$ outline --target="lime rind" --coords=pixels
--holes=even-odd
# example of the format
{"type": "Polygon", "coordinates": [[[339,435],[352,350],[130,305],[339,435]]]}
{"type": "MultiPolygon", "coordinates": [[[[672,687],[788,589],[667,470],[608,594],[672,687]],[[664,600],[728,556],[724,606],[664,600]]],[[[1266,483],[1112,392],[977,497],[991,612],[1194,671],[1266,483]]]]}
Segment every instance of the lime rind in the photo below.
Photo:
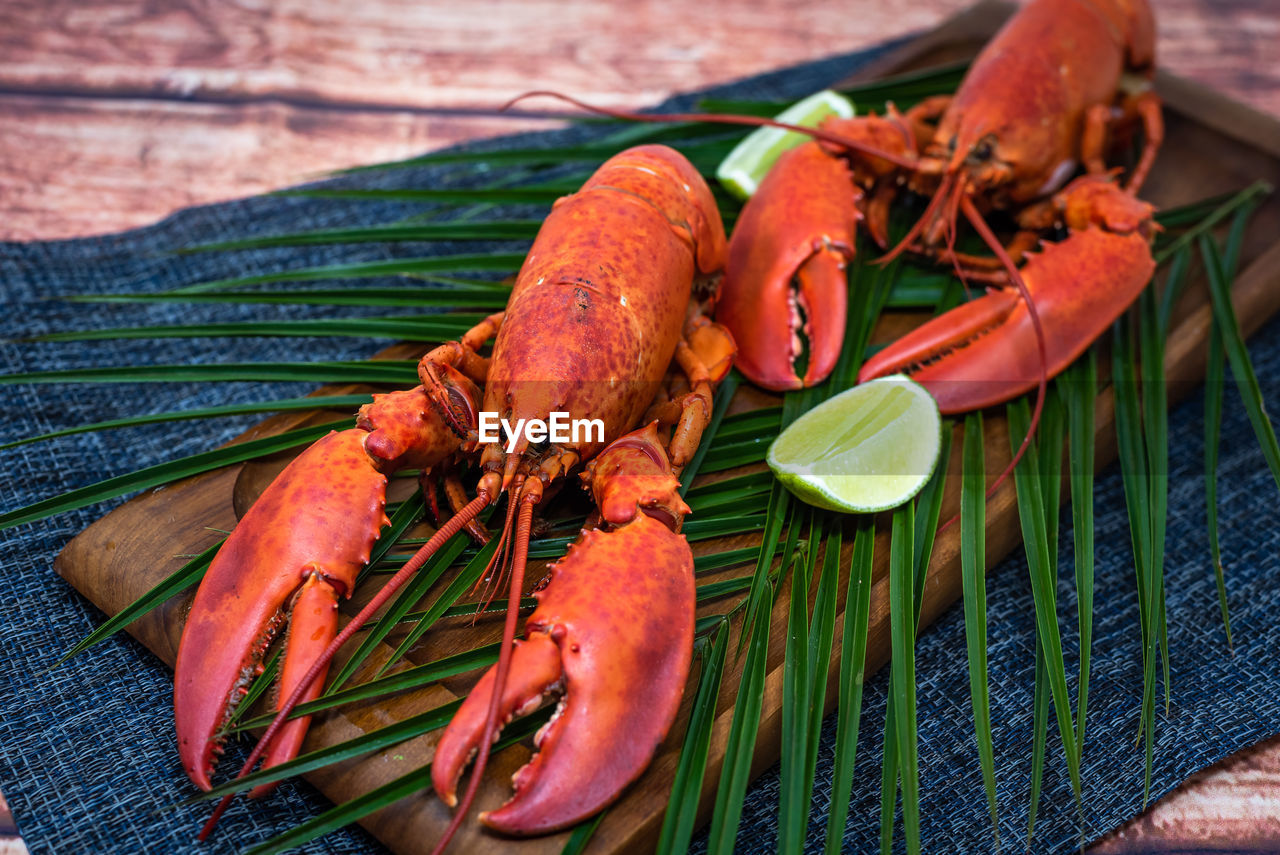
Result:
{"type": "MultiPolygon", "coordinates": [[[[744,138],[719,165],[716,174],[722,185],[739,199],[746,199],[753,195],[759,184],[782,153],[809,140],[804,134],[773,127],[760,127],[744,138]]],[[[822,90],[792,105],[775,117],[778,121],[806,127],[815,127],[830,115],[851,118],[855,115],[854,105],[845,97],[831,90],[822,90]]]]}
{"type": "Polygon", "coordinates": [[[825,509],[846,512],[874,512],[897,507],[912,498],[929,480],[937,466],[941,444],[941,418],[932,396],[921,386],[903,375],[877,379],[840,393],[799,418],[774,441],[767,454],[767,463],[784,486],[803,501],[825,509]]]}

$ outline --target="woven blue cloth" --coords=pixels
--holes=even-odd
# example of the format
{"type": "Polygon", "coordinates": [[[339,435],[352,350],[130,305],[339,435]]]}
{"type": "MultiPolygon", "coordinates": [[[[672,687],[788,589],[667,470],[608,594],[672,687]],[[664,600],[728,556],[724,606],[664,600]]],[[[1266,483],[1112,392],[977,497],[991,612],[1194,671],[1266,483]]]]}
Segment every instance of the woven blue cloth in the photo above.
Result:
{"type": "MultiPolygon", "coordinates": [[[[0,537],[4,591],[0,619],[0,783],[32,852],[232,852],[311,817],[327,803],[305,784],[285,784],[273,799],[228,813],[213,844],[196,848],[191,835],[209,809],[178,803],[192,791],[173,750],[170,671],[128,637],[115,637],[63,666],[52,667],[58,655],[103,621],[103,616],[52,572],[52,559],[67,541],[118,500],[20,527],[0,537]]],[[[464,247],[368,245],[176,254],[176,249],[215,241],[312,229],[391,222],[422,209],[389,203],[263,197],[183,211],[152,227],[102,238],[0,245],[0,281],[8,310],[0,321],[0,372],[9,373],[90,366],[363,358],[386,343],[359,339],[186,339],[34,344],[13,338],[66,330],[202,321],[322,316],[333,310],[246,306],[72,304],[45,299],[67,294],[157,291],[210,280],[314,265],[458,251],[464,247]]],[[[1221,521],[1237,650],[1226,652],[1204,532],[1200,405],[1194,400],[1173,412],[1167,587],[1174,690],[1171,712],[1158,720],[1154,794],[1162,793],[1196,769],[1278,730],[1280,675],[1270,656],[1280,643],[1277,614],[1275,490],[1234,394],[1229,392],[1221,468],[1221,521]]],[[[1137,724],[1141,668],[1137,608],[1119,476],[1114,468],[1099,481],[1097,500],[1097,605],[1083,817],[1077,814],[1053,734],[1034,851],[1066,852],[1116,826],[1141,808],[1142,758],[1132,745],[1137,724]]],[[[962,617],[957,605],[921,637],[917,659],[924,838],[929,851],[983,851],[992,845],[972,735],[962,617]]],[[[95,433],[1,451],[0,509],[10,509],[141,466],[216,447],[256,420],[247,417],[95,433]]],[[[989,579],[991,686],[1004,849],[1024,850],[1035,631],[1025,562],[1014,556],[989,579]]],[[[0,442],[104,419],[305,393],[299,384],[0,385],[0,442]]],[[[868,682],[846,848],[865,852],[876,846],[885,671],[868,682]]],[[[805,65],[722,88],[715,95],[795,98],[830,84],[877,51],[805,65]]],[[[738,843],[743,852],[774,848],[778,778],[776,768],[751,787],[738,843]]],[[[447,166],[360,175],[339,180],[345,186],[455,187],[466,171],[447,166]]],[[[821,745],[811,841],[817,847],[825,823],[834,735],[829,720],[821,745]]],[[[377,852],[379,845],[358,828],[336,832],[305,848],[315,852],[377,852]]],[[[1280,377],[1280,329],[1272,324],[1252,345],[1260,378],[1280,377]]],[[[1065,531],[1059,600],[1065,624],[1075,622],[1069,534],[1065,531]]],[[[578,129],[488,142],[495,148],[562,141],[594,132],[578,129]]],[[[1070,674],[1075,667],[1074,631],[1064,633],[1070,674]]],[[[663,106],[686,107],[690,97],[663,106]]]]}

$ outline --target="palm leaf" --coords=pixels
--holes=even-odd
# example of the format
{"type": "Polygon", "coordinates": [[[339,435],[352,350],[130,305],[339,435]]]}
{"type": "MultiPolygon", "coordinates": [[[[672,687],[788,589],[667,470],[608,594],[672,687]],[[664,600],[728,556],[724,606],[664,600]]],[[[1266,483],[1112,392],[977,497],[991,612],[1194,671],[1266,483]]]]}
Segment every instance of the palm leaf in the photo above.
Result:
{"type": "Polygon", "coordinates": [[[836,612],[837,578],[842,540],[841,524],[831,516],[810,512],[807,558],[803,565],[798,561],[792,565],[791,599],[784,663],[784,696],[795,700],[783,707],[782,738],[782,778],[779,811],[779,851],[802,852],[808,825],[818,746],[836,612]],[[819,542],[823,554],[811,623],[808,616],[809,582],[818,567],[819,542]]]}
{"type": "MultiPolygon", "coordinates": [[[[296,718],[329,710],[346,704],[372,699],[427,686],[446,678],[471,671],[486,668],[496,662],[500,644],[496,642],[386,675],[337,691],[329,691],[321,698],[298,705],[289,718],[296,718]]],[[[274,718],[274,714],[268,713],[238,723],[233,732],[240,732],[267,727],[274,718]]],[[[254,683],[269,687],[271,680],[265,679],[254,683]]],[[[246,698],[245,705],[251,700],[246,698]]]]}
{"type": "Polygon", "coordinates": [[[1059,387],[1063,392],[1068,414],[1070,481],[1080,655],[1076,718],[1078,746],[1082,753],[1085,739],[1092,636],[1094,576],[1094,521],[1093,514],[1095,443],[1094,410],[1097,391],[1096,352],[1091,348],[1084,357],[1069,369],[1059,387]]]}
{"type": "Polygon", "coordinates": [[[448,723],[461,704],[461,700],[455,700],[390,725],[369,731],[357,737],[303,754],[287,762],[234,779],[194,797],[194,801],[217,799],[230,793],[243,792],[260,784],[283,780],[296,774],[314,770],[400,743],[443,727],[448,723]]]}
{"type": "Polygon", "coordinates": [[[988,684],[985,574],[986,552],[985,546],[986,488],[983,421],[981,412],[966,416],[963,437],[961,512],[961,565],[971,699],[974,714],[975,736],[997,850],[999,844],[994,757],[988,684]]]}
{"type": "MultiPolygon", "coordinates": [[[[432,283],[442,283],[435,287],[402,287],[388,288],[366,287],[290,288],[275,290],[256,288],[249,290],[224,290],[201,292],[118,293],[95,295],[79,295],[67,298],[68,302],[93,303],[152,303],[179,302],[195,304],[225,304],[232,305],[261,304],[327,306],[446,308],[503,306],[511,291],[505,283],[485,280],[459,280],[433,276],[432,283]]],[[[34,337],[30,340],[55,340],[48,338],[34,337]]]]}
{"type": "Polygon", "coordinates": [[[893,694],[894,738],[893,748],[902,794],[904,828],[908,853],[920,852],[920,830],[914,660],[915,629],[916,621],[913,597],[914,506],[909,502],[893,513],[889,570],[890,588],[891,688],[893,694]]]}
{"type": "Polygon", "coordinates": [[[766,579],[763,593],[758,593],[753,582],[752,593],[761,598],[756,601],[761,604],[753,621],[744,623],[744,635],[749,628],[750,639],[736,701],[711,823],[708,851],[714,853],[732,853],[749,772],[762,706],[769,631],[769,619],[773,598],[773,581],[766,579]]]}
{"type": "Polygon", "coordinates": [[[505,274],[514,273],[524,261],[524,253],[491,252],[338,264],[216,280],[172,290],[170,294],[194,294],[278,282],[310,282],[323,280],[399,276],[430,279],[436,274],[463,272],[495,272],[505,274]]]}
{"type": "Polygon", "coordinates": [[[704,640],[699,646],[702,656],[702,667],[697,690],[656,851],[661,855],[687,852],[692,834],[706,766],[719,691],[728,643],[729,623],[727,619],[719,619],[713,639],[708,643],[704,640]]]}
{"type": "Polygon", "coordinates": [[[0,384],[174,382],[266,381],[324,383],[374,383],[410,387],[416,383],[416,363],[406,360],[378,360],[374,361],[331,362],[229,363],[203,365],[154,365],[83,368],[0,375],[0,384]]]}
{"type": "Polygon", "coordinates": [[[861,709],[874,559],[875,529],[873,518],[865,516],[858,519],[850,567],[843,626],[835,752],[831,799],[824,850],[827,854],[842,851],[842,836],[849,812],[861,709]]]}
{"type": "Polygon", "coordinates": [[[17,440],[0,445],[0,450],[76,434],[151,424],[262,413],[271,413],[322,408],[341,408],[348,411],[371,401],[371,395],[354,395],[317,396],[211,407],[143,415],[111,420],[58,430],[17,440]]]}
{"type": "Polygon", "coordinates": [[[1273,427],[1263,407],[1261,391],[1230,300],[1229,279],[1221,253],[1215,243],[1202,235],[1199,246],[1206,263],[1206,270],[1214,311],[1215,324],[1219,329],[1227,359],[1246,407],[1246,411],[1267,463],[1279,487],[1280,485],[1280,450],[1273,427]]]}
{"type": "MultiPolygon", "coordinates": [[[[1060,501],[1060,481],[1062,442],[1062,415],[1057,392],[1061,383],[1054,383],[1046,397],[1038,436],[1034,449],[1029,448],[1032,461],[1039,459],[1038,485],[1041,490],[1040,503],[1044,514],[1047,566],[1050,577],[1056,579],[1058,552],[1058,512],[1060,501]]],[[[1036,655],[1035,697],[1033,707],[1033,742],[1027,836],[1029,841],[1033,838],[1039,803],[1046,753],[1049,711],[1052,698],[1050,675],[1050,664],[1046,658],[1044,644],[1037,637],[1036,655]]]]}
{"type": "Polygon", "coordinates": [[[1219,326],[1210,324],[1205,381],[1204,424],[1205,428],[1204,449],[1204,471],[1207,531],[1215,580],[1228,648],[1232,647],[1229,608],[1220,546],[1217,507],[1217,468],[1223,407],[1223,394],[1225,383],[1225,356],[1219,326]]]}
{"type": "Polygon", "coordinates": [[[1140,423],[1139,397],[1136,389],[1135,346],[1127,325],[1121,321],[1116,324],[1113,334],[1113,361],[1112,382],[1115,393],[1117,445],[1134,555],[1135,575],[1139,606],[1139,619],[1142,630],[1142,649],[1144,674],[1142,707],[1139,735],[1145,734],[1146,752],[1144,803],[1149,792],[1154,721],[1154,708],[1151,698],[1155,665],[1152,655],[1152,613],[1154,609],[1149,597],[1150,589],[1147,578],[1149,569],[1150,531],[1145,502],[1149,495],[1147,461],[1143,447],[1144,439],[1140,423]]]}
{"type": "Polygon", "coordinates": [[[791,563],[790,598],[784,656],[783,681],[783,695],[792,700],[782,708],[781,765],[779,807],[779,852],[799,852],[802,848],[808,813],[808,789],[813,785],[811,776],[806,782],[804,774],[808,752],[809,694],[811,689],[809,667],[808,585],[817,564],[818,551],[815,535],[814,508],[804,508],[801,512],[807,521],[809,536],[804,559],[791,563]]]}
{"type": "Polygon", "coordinates": [[[282,434],[249,441],[155,465],[124,475],[114,477],[0,515],[0,530],[68,511],[82,508],[95,503],[164,484],[229,465],[313,442],[331,430],[353,426],[355,421],[349,419],[322,425],[295,429],[282,434]]]}
{"type": "Polygon", "coordinates": [[[353,243],[419,242],[441,240],[532,240],[541,224],[540,220],[506,220],[398,224],[336,229],[329,229],[202,244],[180,250],[182,254],[216,251],[223,251],[316,245],[324,246],[353,243]]]}
{"type": "MultiPolygon", "coordinates": [[[[458,338],[485,316],[473,313],[439,314],[380,318],[312,319],[284,319],[277,321],[254,321],[176,325],[107,329],[50,334],[35,338],[40,341],[80,341],[118,339],[146,339],[206,337],[265,336],[311,337],[318,336],[343,337],[347,336],[392,339],[431,340],[458,338]]],[[[491,308],[501,308],[505,300],[491,302],[491,308]]]]}
{"type": "Polygon", "coordinates": [[[561,855],[580,855],[586,848],[597,828],[608,814],[608,807],[598,812],[595,816],[584,821],[574,828],[561,851],[561,855]]]}
{"type": "MultiPolygon", "coordinates": [[[[271,855],[293,848],[358,820],[420,790],[424,781],[429,775],[430,763],[363,794],[349,802],[338,805],[315,818],[246,851],[246,855],[271,855]]],[[[531,736],[547,719],[547,712],[531,716],[510,725],[493,747],[496,752],[531,736]]],[[[282,765],[268,771],[273,772],[283,767],[282,765]]]]}
{"type": "MultiPolygon", "coordinates": [[[[1075,741],[1075,729],[1065,678],[1065,666],[1056,611],[1054,565],[1054,557],[1048,552],[1050,543],[1044,496],[1043,474],[1036,451],[1036,443],[1032,443],[1014,470],[1020,520],[1031,582],[1038,639],[1043,648],[1048,680],[1073,790],[1077,799],[1081,797],[1081,784],[1079,772],[1079,755],[1075,741]]],[[[1016,453],[1020,438],[1026,435],[1030,420],[1026,400],[1020,399],[1007,406],[1011,453],[1016,453]]]]}

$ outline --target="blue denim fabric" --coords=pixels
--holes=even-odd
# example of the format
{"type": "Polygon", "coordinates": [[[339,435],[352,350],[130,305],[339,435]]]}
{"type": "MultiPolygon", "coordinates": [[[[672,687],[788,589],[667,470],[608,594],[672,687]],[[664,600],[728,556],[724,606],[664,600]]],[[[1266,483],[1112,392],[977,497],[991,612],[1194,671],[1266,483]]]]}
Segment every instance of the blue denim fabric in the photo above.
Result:
{"type": "MultiPolygon", "coordinates": [[[[52,559],[66,542],[119,500],[16,528],[0,538],[0,783],[32,852],[228,852],[286,829],[327,806],[306,784],[285,784],[271,800],[230,812],[212,845],[196,848],[191,837],[209,808],[180,804],[192,790],[177,761],[172,734],[171,673],[129,637],[117,637],[55,668],[57,656],[103,621],[103,616],[52,572],[52,559]]],[[[263,306],[67,304],[45,298],[69,294],[157,291],[209,280],[311,265],[458,251],[463,247],[358,245],[175,255],[175,249],[216,241],[301,230],[388,222],[421,209],[388,203],[261,197],[179,212],[154,226],[117,235],[66,241],[0,245],[0,282],[7,309],[0,321],[0,373],[92,366],[362,358],[386,344],[360,339],[188,339],[42,344],[15,342],[14,338],[70,329],[326,315],[334,310],[263,306]]],[[[1174,411],[1167,582],[1174,693],[1170,715],[1159,719],[1154,794],[1164,792],[1192,771],[1277,731],[1280,674],[1270,656],[1280,639],[1276,624],[1274,488],[1233,393],[1229,392],[1221,468],[1221,520],[1236,641],[1234,656],[1226,652],[1205,538],[1200,456],[1200,404],[1194,400],[1174,411]]],[[[1069,851],[1136,813],[1141,805],[1142,756],[1134,748],[1140,684],[1137,609],[1119,477],[1114,468],[1098,482],[1097,617],[1083,820],[1078,819],[1061,761],[1048,764],[1035,851],[1069,851]]],[[[990,835],[971,733],[962,616],[958,606],[922,635],[918,663],[924,841],[929,851],[978,851],[989,848],[990,835]]],[[[141,466],[216,447],[257,419],[246,417],[81,435],[0,452],[0,509],[7,510],[141,466]]],[[[1015,556],[995,571],[989,581],[992,699],[1005,849],[1023,849],[1035,641],[1025,563],[1015,556]]],[[[110,418],[305,393],[302,384],[169,384],[0,385],[0,441],[110,418]]],[[[867,685],[852,813],[845,840],[852,852],[873,849],[877,833],[879,762],[886,684],[883,672],[867,685]]],[[[748,97],[796,97],[826,86],[879,50],[801,66],[718,89],[715,94],[748,97]]],[[[743,851],[774,848],[777,769],[751,787],[739,842],[743,851]]],[[[466,171],[447,166],[351,176],[337,181],[344,186],[458,187],[466,171]]],[[[833,722],[827,722],[820,756],[813,839],[821,841],[833,742],[833,722]]],[[[306,852],[378,851],[378,843],[354,828],[328,835],[306,852]]],[[[1263,380],[1279,375],[1280,330],[1271,325],[1252,348],[1263,380]]],[[[1065,616],[1074,610],[1069,536],[1065,531],[1060,606],[1065,616]]],[[[494,148],[563,141],[591,129],[491,141],[494,148]]],[[[1065,633],[1069,670],[1075,667],[1074,632],[1065,633]]],[[[688,96],[663,107],[688,107],[688,96]]]]}

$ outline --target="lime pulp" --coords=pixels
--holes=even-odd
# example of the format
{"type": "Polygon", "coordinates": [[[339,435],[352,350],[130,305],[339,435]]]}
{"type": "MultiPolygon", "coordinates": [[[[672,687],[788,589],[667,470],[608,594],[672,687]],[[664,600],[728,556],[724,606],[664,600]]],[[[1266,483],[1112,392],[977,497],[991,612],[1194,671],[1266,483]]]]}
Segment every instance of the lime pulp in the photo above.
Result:
{"type": "MultiPolygon", "coordinates": [[[[739,143],[720,164],[716,174],[719,181],[738,198],[745,199],[751,196],[782,153],[809,140],[804,134],[773,127],[761,127],[752,132],[739,143]]],[[[798,126],[815,127],[831,115],[849,118],[854,115],[854,106],[847,98],[831,90],[822,90],[794,104],[775,117],[779,121],[798,126]]]]}
{"type": "Polygon", "coordinates": [[[935,400],[923,387],[901,374],[873,380],[836,395],[801,416],[777,437],[767,453],[767,463],[783,485],[805,502],[830,510],[849,512],[874,512],[902,505],[920,491],[932,475],[940,455],[941,419],[935,400]]]}

